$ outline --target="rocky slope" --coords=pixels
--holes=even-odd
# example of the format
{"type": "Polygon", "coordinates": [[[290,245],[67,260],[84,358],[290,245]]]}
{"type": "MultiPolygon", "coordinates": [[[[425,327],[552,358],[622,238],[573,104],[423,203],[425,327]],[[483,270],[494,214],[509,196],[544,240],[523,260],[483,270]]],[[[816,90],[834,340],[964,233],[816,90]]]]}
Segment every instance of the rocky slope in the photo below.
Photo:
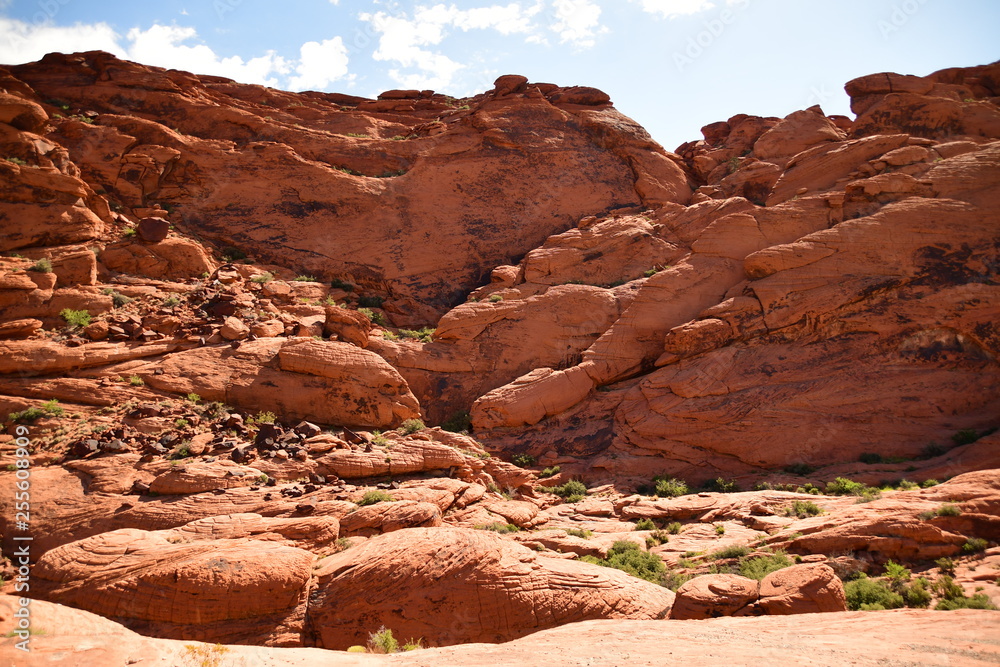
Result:
{"type": "MultiPolygon", "coordinates": [[[[9,559],[24,531],[16,519],[17,470],[30,465],[31,592],[41,619],[87,619],[128,640],[94,645],[93,664],[117,664],[136,646],[168,664],[184,646],[170,640],[281,647],[266,660],[309,661],[304,646],[336,651],[363,644],[381,627],[431,646],[514,641],[508,651],[537,651],[541,641],[573,642],[571,628],[602,644],[623,628],[671,627],[653,646],[703,652],[703,643],[669,640],[698,618],[826,612],[815,634],[852,635],[869,621],[845,608],[992,606],[1000,601],[1000,416],[1000,64],[947,70],[923,77],[879,73],[847,83],[856,119],[826,115],[817,106],[776,119],[741,115],[703,127],[704,138],[667,153],[597,90],[500,77],[491,91],[460,101],[427,91],[388,91],[375,100],[325,93],[291,93],[131,63],[94,51],[0,69],[0,251],[0,415],[7,415],[0,456],[0,539],[9,559]]],[[[914,655],[960,650],[972,665],[985,658],[940,610],[881,613],[908,629],[938,628],[914,655]]],[[[736,656],[765,649],[746,632],[788,633],[778,619],[715,620],[736,656]]],[[[462,647],[407,658],[417,664],[487,664],[498,656],[490,648],[462,663],[462,647]]],[[[52,665],[72,634],[39,639],[52,665]]],[[[15,564],[5,560],[3,592],[15,593],[15,564]]],[[[991,611],[950,612],[989,625],[991,611]]],[[[815,657],[807,641],[794,650],[815,657]]]]}

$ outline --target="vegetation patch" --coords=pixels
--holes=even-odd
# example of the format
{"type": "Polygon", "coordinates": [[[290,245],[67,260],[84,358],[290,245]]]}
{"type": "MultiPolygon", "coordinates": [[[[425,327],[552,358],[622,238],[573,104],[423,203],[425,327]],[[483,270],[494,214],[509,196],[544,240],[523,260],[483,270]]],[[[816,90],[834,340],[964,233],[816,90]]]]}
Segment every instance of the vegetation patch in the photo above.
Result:
{"type": "Polygon", "coordinates": [[[642,550],[639,545],[629,541],[617,541],[612,546],[606,559],[601,559],[591,556],[583,556],[581,561],[621,570],[633,576],[655,583],[660,584],[667,568],[659,557],[655,555],[642,550]]]}

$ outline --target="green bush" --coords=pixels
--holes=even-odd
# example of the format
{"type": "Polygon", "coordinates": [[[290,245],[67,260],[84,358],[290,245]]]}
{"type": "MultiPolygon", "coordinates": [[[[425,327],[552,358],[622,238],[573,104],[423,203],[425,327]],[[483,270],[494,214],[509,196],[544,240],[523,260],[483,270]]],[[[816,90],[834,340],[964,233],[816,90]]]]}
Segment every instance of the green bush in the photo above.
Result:
{"type": "Polygon", "coordinates": [[[905,479],[901,479],[897,485],[899,489],[905,491],[919,489],[919,484],[905,479]]]}
{"type": "Polygon", "coordinates": [[[785,467],[784,470],[787,473],[802,476],[806,476],[815,472],[816,468],[810,465],[803,463],[797,463],[785,467]]]}
{"type": "Polygon", "coordinates": [[[717,524],[716,526],[715,524],[715,531],[717,535],[724,535],[726,531],[725,525],[721,524],[717,524]]]}
{"type": "Polygon", "coordinates": [[[427,428],[422,420],[414,418],[404,420],[399,429],[404,434],[412,434],[427,428]]]}
{"type": "Polygon", "coordinates": [[[984,593],[977,593],[970,597],[963,597],[955,599],[939,601],[935,608],[937,610],[975,609],[986,610],[997,610],[997,608],[984,593]]]}
{"type": "Polygon", "coordinates": [[[8,414],[8,420],[14,422],[32,422],[46,415],[46,413],[43,409],[36,407],[29,407],[22,411],[8,414]]]}
{"type": "Polygon", "coordinates": [[[123,294],[111,288],[106,288],[101,290],[103,295],[112,297],[112,301],[115,308],[119,308],[134,301],[134,299],[123,294]]]}
{"type": "Polygon", "coordinates": [[[711,491],[722,493],[730,493],[739,492],[740,488],[738,484],[735,480],[729,480],[722,477],[719,477],[711,481],[705,486],[711,491]]]}
{"type": "Polygon", "coordinates": [[[551,477],[561,472],[561,467],[557,465],[558,466],[549,467],[545,468],[539,475],[539,478],[543,478],[542,479],[551,477]]]}
{"type": "Polygon", "coordinates": [[[987,548],[988,544],[987,540],[980,538],[968,538],[966,542],[962,547],[962,551],[965,553],[974,553],[985,550],[987,548]]]}
{"type": "Polygon", "coordinates": [[[795,516],[800,519],[812,516],[816,516],[822,514],[822,509],[812,501],[803,501],[797,500],[789,507],[785,511],[786,516],[795,516]]]}
{"type": "Polygon", "coordinates": [[[935,511],[938,516],[957,516],[961,515],[962,511],[958,506],[954,504],[947,503],[942,505],[935,511]]]}
{"type": "Polygon", "coordinates": [[[263,272],[265,273],[258,274],[251,277],[251,282],[259,284],[264,284],[269,282],[274,279],[274,275],[270,272],[263,272]]]}
{"type": "Polygon", "coordinates": [[[60,316],[66,321],[69,326],[74,327],[87,327],[91,322],[91,316],[87,310],[74,310],[66,308],[60,312],[60,316]]]}
{"type": "Polygon", "coordinates": [[[471,414],[467,411],[458,411],[451,416],[448,420],[441,424],[441,428],[446,431],[458,433],[468,432],[471,427],[471,414]]]}
{"type": "Polygon", "coordinates": [[[680,533],[682,529],[682,525],[678,522],[672,522],[667,525],[666,529],[669,534],[675,534],[675,535],[680,533]]]}
{"type": "Polygon", "coordinates": [[[565,531],[568,535],[577,537],[585,539],[589,539],[593,534],[593,532],[589,530],[581,529],[570,528],[565,531]]]}
{"type": "Polygon", "coordinates": [[[299,275],[292,280],[295,282],[317,282],[317,280],[314,276],[306,275],[299,275]]]}
{"type": "Polygon", "coordinates": [[[688,486],[684,481],[674,478],[665,479],[659,478],[654,478],[655,486],[655,495],[659,497],[677,497],[688,493],[688,486]]]}
{"type": "Polygon", "coordinates": [[[164,307],[172,307],[176,306],[180,303],[180,299],[175,295],[171,295],[163,300],[160,304],[164,307]]]}
{"type": "Polygon", "coordinates": [[[882,581],[868,578],[864,573],[860,573],[857,579],[848,582],[844,585],[848,609],[853,610],[876,610],[900,608],[906,605],[902,595],[893,591],[882,581]]]}
{"type": "Polygon", "coordinates": [[[717,560],[738,558],[742,558],[746,556],[750,553],[750,549],[746,546],[740,545],[732,545],[710,554],[709,558],[713,560],[717,560]]]}
{"type": "Polygon", "coordinates": [[[131,375],[129,379],[130,385],[135,386],[144,386],[144,380],[140,376],[136,375],[131,375]]]}
{"type": "Polygon", "coordinates": [[[393,633],[383,625],[376,632],[370,633],[367,646],[370,653],[383,654],[388,654],[395,653],[400,651],[398,640],[393,637],[393,633]]]}
{"type": "Polygon", "coordinates": [[[972,429],[964,429],[959,431],[952,436],[952,440],[956,446],[971,444],[979,440],[980,436],[976,430],[972,429]]]}
{"type": "Polygon", "coordinates": [[[47,414],[54,416],[60,416],[64,414],[64,409],[59,403],[57,399],[52,399],[42,403],[41,408],[47,414]]]}
{"type": "Polygon", "coordinates": [[[646,530],[653,530],[657,528],[655,524],[651,519],[647,518],[642,518],[637,522],[635,526],[635,530],[639,531],[646,530]]]}
{"type": "Polygon", "coordinates": [[[367,506],[382,502],[394,502],[395,498],[388,493],[380,490],[372,490],[366,492],[360,500],[355,503],[359,506],[367,506]]]}
{"type": "Polygon", "coordinates": [[[364,315],[373,323],[379,326],[386,326],[387,322],[382,313],[375,313],[370,307],[359,307],[356,311],[364,315]]]}
{"type": "Polygon", "coordinates": [[[575,502],[586,496],[587,489],[584,484],[576,480],[572,480],[561,486],[551,487],[550,491],[555,494],[561,497],[568,502],[575,502]],[[576,498],[576,500],[569,500],[572,498],[576,498]]]}
{"type": "Polygon", "coordinates": [[[494,522],[489,524],[478,524],[474,526],[475,529],[495,532],[503,534],[519,532],[520,528],[514,524],[498,522],[494,522]]]}
{"type": "Polygon", "coordinates": [[[618,569],[636,577],[655,583],[660,583],[667,569],[661,559],[655,555],[642,550],[637,544],[629,541],[616,541],[609,551],[606,559],[600,559],[590,556],[584,556],[581,560],[606,567],[618,569]]]}
{"type": "Polygon", "coordinates": [[[955,566],[954,562],[951,558],[943,557],[935,560],[935,565],[940,569],[941,573],[945,575],[954,576],[955,572],[955,566]]]}
{"type": "Polygon", "coordinates": [[[860,502],[866,502],[877,499],[881,496],[880,490],[849,479],[841,477],[837,477],[833,482],[826,483],[825,491],[827,495],[853,495],[858,497],[860,502]]]}
{"type": "Polygon", "coordinates": [[[52,262],[47,258],[41,258],[35,262],[32,266],[27,269],[29,271],[43,273],[52,273],[52,262]]]}
{"type": "Polygon", "coordinates": [[[535,457],[525,453],[519,453],[512,456],[512,463],[520,467],[525,468],[534,465],[535,461],[535,457]]]}
{"type": "Polygon", "coordinates": [[[883,462],[883,458],[880,454],[876,453],[872,453],[862,453],[859,458],[859,462],[866,464],[878,464],[883,462]]]}
{"type": "Polygon", "coordinates": [[[491,303],[497,303],[503,301],[503,297],[502,296],[498,294],[494,294],[489,297],[488,300],[491,303]]]}
{"type": "Polygon", "coordinates": [[[652,530],[646,538],[647,549],[655,546],[669,543],[669,533],[665,530],[655,529],[657,530],[652,530]]]}
{"type": "Polygon", "coordinates": [[[188,393],[185,398],[190,402],[194,403],[198,403],[201,399],[200,395],[193,393],[188,393]]]}
{"type": "Polygon", "coordinates": [[[753,557],[745,557],[740,559],[739,568],[739,574],[750,579],[761,580],[772,572],[789,567],[793,564],[784,552],[779,550],[773,554],[753,557]]]}
{"type": "Polygon", "coordinates": [[[233,246],[227,246],[223,248],[221,252],[223,259],[230,263],[246,259],[247,255],[245,252],[233,246]]]}
{"type": "Polygon", "coordinates": [[[935,479],[926,479],[921,485],[922,488],[930,488],[939,484],[939,482],[935,479]]]}
{"type": "Polygon", "coordinates": [[[426,327],[419,330],[401,329],[399,333],[401,337],[411,339],[418,340],[425,343],[429,343],[433,342],[433,334],[436,332],[434,328],[426,327]]]}

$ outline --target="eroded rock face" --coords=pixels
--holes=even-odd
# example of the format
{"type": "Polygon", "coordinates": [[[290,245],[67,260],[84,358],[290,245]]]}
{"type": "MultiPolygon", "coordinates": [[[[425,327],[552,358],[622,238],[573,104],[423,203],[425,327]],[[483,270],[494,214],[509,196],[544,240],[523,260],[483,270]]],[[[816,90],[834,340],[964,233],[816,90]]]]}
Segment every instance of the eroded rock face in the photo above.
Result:
{"type": "Polygon", "coordinates": [[[444,646],[462,643],[507,641],[542,629],[576,621],[603,618],[665,618],[675,597],[671,591],[608,568],[547,557],[488,532],[453,528],[417,528],[379,537],[324,561],[318,574],[318,588],[308,616],[319,646],[338,649],[365,642],[371,627],[384,625],[403,637],[423,637],[429,645],[444,646]],[[433,595],[426,595],[429,582],[436,582],[433,595]]]}

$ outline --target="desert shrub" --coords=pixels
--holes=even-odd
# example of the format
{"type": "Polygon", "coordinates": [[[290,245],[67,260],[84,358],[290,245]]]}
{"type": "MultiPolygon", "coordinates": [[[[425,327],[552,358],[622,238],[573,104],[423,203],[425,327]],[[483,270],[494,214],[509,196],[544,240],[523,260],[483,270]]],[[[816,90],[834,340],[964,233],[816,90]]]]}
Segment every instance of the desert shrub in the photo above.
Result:
{"type": "Polygon", "coordinates": [[[816,468],[810,465],[803,463],[797,463],[785,467],[784,470],[787,473],[801,476],[805,476],[815,472],[816,468]]]}
{"type": "Polygon", "coordinates": [[[400,337],[417,340],[426,343],[431,343],[433,340],[434,328],[426,327],[418,330],[402,329],[399,331],[400,337]]]}
{"type": "Polygon", "coordinates": [[[691,579],[693,575],[679,573],[671,569],[667,568],[659,581],[660,585],[676,592],[678,588],[691,579]]]}
{"type": "Polygon", "coordinates": [[[849,610],[877,610],[901,608],[906,604],[901,594],[892,591],[883,581],[868,578],[864,573],[859,573],[858,578],[845,584],[845,593],[849,610]]]}
{"type": "Polygon", "coordinates": [[[69,326],[74,327],[83,327],[88,326],[91,322],[91,317],[88,311],[84,310],[74,310],[66,308],[60,312],[60,316],[66,321],[69,326]]]}
{"type": "Polygon", "coordinates": [[[489,296],[488,301],[491,303],[497,303],[503,301],[503,297],[500,295],[496,294],[489,296]]]}
{"type": "Polygon", "coordinates": [[[404,434],[413,434],[426,428],[423,421],[415,418],[404,420],[399,429],[404,434]]]}
{"type": "Polygon", "coordinates": [[[221,252],[222,258],[228,262],[234,262],[246,259],[247,255],[245,252],[233,246],[225,246],[221,252]]]}
{"type": "Polygon", "coordinates": [[[11,413],[8,416],[9,421],[18,422],[32,422],[46,415],[46,412],[40,408],[34,407],[29,407],[22,411],[11,413]]]}
{"type": "Polygon", "coordinates": [[[201,399],[200,395],[199,395],[195,393],[187,393],[186,398],[189,402],[196,403],[200,401],[201,399]]]}
{"type": "Polygon", "coordinates": [[[858,497],[860,502],[867,502],[881,497],[880,491],[874,487],[870,487],[862,483],[838,476],[833,482],[827,483],[825,490],[826,494],[831,495],[853,495],[858,497]]]}
{"type": "Polygon", "coordinates": [[[568,535],[577,537],[585,539],[589,539],[593,535],[593,531],[582,529],[570,528],[565,531],[568,535]]]}
{"type": "Polygon", "coordinates": [[[555,494],[561,497],[568,502],[577,502],[586,496],[587,490],[584,484],[576,480],[572,480],[561,486],[551,487],[550,491],[555,494]]]}
{"type": "Polygon", "coordinates": [[[939,601],[934,609],[945,611],[959,609],[967,609],[996,610],[997,608],[985,594],[981,593],[977,593],[970,597],[963,596],[959,598],[944,600],[939,601]]]}
{"type": "Polygon", "coordinates": [[[52,273],[52,262],[47,258],[42,258],[38,260],[31,266],[27,270],[29,271],[43,273],[52,273]]]}
{"type": "Polygon", "coordinates": [[[557,465],[558,466],[547,467],[539,474],[539,478],[546,478],[551,477],[561,472],[561,467],[557,465]]]}
{"type": "Polygon", "coordinates": [[[182,418],[178,418],[175,422],[175,428],[181,429],[186,428],[190,425],[189,420],[182,418]]]}
{"type": "Polygon", "coordinates": [[[276,420],[276,416],[273,412],[267,411],[262,411],[248,418],[246,422],[248,426],[258,426],[262,424],[273,424],[276,420]]]}
{"type": "Polygon", "coordinates": [[[919,484],[905,479],[903,479],[898,482],[897,487],[901,490],[907,491],[909,490],[920,489],[919,484]]]}
{"type": "Polygon", "coordinates": [[[446,431],[458,433],[467,432],[471,429],[471,414],[467,411],[458,411],[451,416],[448,420],[441,424],[441,428],[446,431]]]}
{"type": "Polygon", "coordinates": [[[716,526],[715,524],[715,533],[720,536],[725,534],[726,530],[725,525],[721,524],[717,524],[716,526]]]}
{"type": "Polygon", "coordinates": [[[423,639],[421,638],[416,639],[410,638],[402,647],[402,651],[406,652],[423,649],[423,639]]]}
{"type": "Polygon", "coordinates": [[[211,646],[205,645],[198,646],[194,645],[186,645],[183,655],[186,663],[198,667],[221,667],[223,656],[229,652],[229,648],[219,644],[211,646]]]}
{"type": "Polygon", "coordinates": [[[520,528],[514,524],[497,522],[486,524],[478,524],[474,526],[475,529],[480,530],[484,530],[503,534],[519,532],[520,528]]]}
{"type": "Polygon", "coordinates": [[[932,595],[928,587],[928,581],[921,577],[915,580],[911,585],[903,587],[901,592],[908,607],[915,608],[926,608],[930,603],[932,599],[932,595]]]}
{"type": "Polygon", "coordinates": [[[377,631],[369,634],[367,646],[370,653],[385,654],[395,653],[400,651],[399,643],[393,636],[393,632],[382,625],[377,631]]]}
{"type": "Polygon", "coordinates": [[[961,508],[954,504],[948,503],[941,505],[936,511],[937,516],[959,516],[962,512],[961,508]]]}
{"type": "Polygon", "coordinates": [[[750,549],[746,546],[740,545],[732,545],[710,554],[709,558],[713,560],[717,560],[738,558],[742,558],[746,556],[750,553],[750,549]]]}
{"type": "Polygon", "coordinates": [[[314,276],[306,275],[299,275],[292,280],[295,282],[317,282],[317,280],[314,276]]]}
{"type": "Polygon", "coordinates": [[[975,429],[964,429],[957,432],[952,436],[952,440],[956,446],[960,446],[974,443],[981,437],[975,429]]]}
{"type": "Polygon", "coordinates": [[[41,408],[47,414],[54,416],[60,416],[64,414],[64,409],[59,403],[57,399],[52,399],[42,403],[41,408]]]}
{"type": "Polygon", "coordinates": [[[525,453],[519,453],[512,456],[512,462],[519,467],[525,468],[534,465],[535,461],[535,457],[525,453]]]}
{"type": "Polygon", "coordinates": [[[867,452],[861,454],[859,458],[859,462],[866,464],[878,464],[883,462],[883,458],[880,454],[876,453],[867,452]]]}
{"type": "Polygon", "coordinates": [[[647,549],[648,548],[665,544],[669,542],[669,534],[666,530],[655,529],[646,538],[647,549]]]}
{"type": "Polygon", "coordinates": [[[795,516],[800,519],[812,516],[816,516],[822,513],[822,509],[811,501],[801,501],[797,500],[789,507],[785,511],[786,516],[795,516]]]}
{"type": "Polygon", "coordinates": [[[270,272],[265,272],[260,274],[254,275],[251,279],[252,283],[263,284],[268,283],[274,279],[274,275],[270,272]]]}
{"type": "Polygon", "coordinates": [[[793,564],[792,562],[783,551],[777,551],[773,554],[751,557],[745,557],[740,559],[739,568],[739,574],[750,579],[761,580],[772,572],[789,567],[793,564]]]}
{"type": "Polygon", "coordinates": [[[163,300],[160,304],[164,307],[173,307],[179,305],[181,299],[175,295],[171,295],[163,300]]]}
{"type": "Polygon", "coordinates": [[[366,308],[381,308],[384,302],[384,298],[382,297],[368,295],[370,296],[360,296],[358,299],[358,306],[366,308]]]}
{"type": "Polygon", "coordinates": [[[669,534],[675,534],[675,535],[680,533],[682,529],[682,525],[678,522],[672,522],[667,525],[666,529],[669,534]]]}
{"type": "Polygon", "coordinates": [[[618,569],[636,577],[655,583],[660,583],[666,569],[662,560],[657,556],[642,550],[637,544],[627,541],[617,541],[612,546],[606,559],[600,559],[590,556],[585,556],[581,560],[606,567],[618,569]]]}
{"type": "Polygon", "coordinates": [[[945,575],[954,576],[955,572],[955,566],[954,562],[951,558],[943,557],[935,560],[935,565],[940,569],[941,573],[945,575]]]}
{"type": "Polygon", "coordinates": [[[988,544],[987,540],[981,538],[977,538],[968,538],[966,542],[962,547],[962,551],[965,553],[974,553],[985,550],[987,548],[988,544]]]}
{"type": "Polygon", "coordinates": [[[726,479],[722,477],[719,477],[707,483],[706,488],[711,491],[722,493],[730,493],[739,492],[740,488],[737,482],[733,480],[726,479]]]}
{"type": "Polygon", "coordinates": [[[144,386],[144,380],[140,376],[136,375],[131,375],[129,378],[130,385],[135,386],[144,386]]]}
{"type": "Polygon", "coordinates": [[[644,530],[652,530],[656,529],[656,525],[651,519],[647,518],[642,518],[637,522],[635,526],[635,530],[639,531],[644,530]]]}
{"type": "Polygon", "coordinates": [[[396,499],[388,493],[380,490],[371,490],[366,492],[360,500],[356,502],[357,505],[362,506],[367,506],[382,502],[392,502],[396,499]]]}
{"type": "Polygon", "coordinates": [[[688,486],[684,481],[674,478],[662,479],[664,478],[654,478],[655,486],[655,495],[659,497],[676,497],[688,493],[688,486]]]}
{"type": "Polygon", "coordinates": [[[939,484],[938,480],[934,479],[926,479],[921,485],[922,488],[930,488],[939,484]]]}

